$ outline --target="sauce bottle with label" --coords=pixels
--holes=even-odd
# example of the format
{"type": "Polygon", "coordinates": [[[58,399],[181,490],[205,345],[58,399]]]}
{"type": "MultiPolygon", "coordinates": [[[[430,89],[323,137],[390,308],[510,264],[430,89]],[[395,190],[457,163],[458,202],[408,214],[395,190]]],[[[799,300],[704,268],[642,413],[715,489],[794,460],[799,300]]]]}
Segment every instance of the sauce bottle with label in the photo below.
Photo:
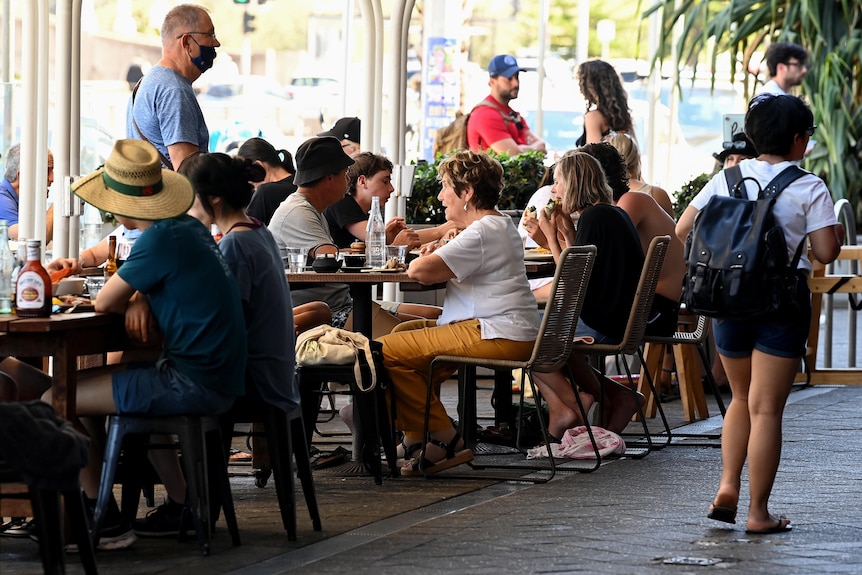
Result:
{"type": "Polygon", "coordinates": [[[18,275],[16,289],[16,312],[18,316],[24,318],[49,317],[52,309],[52,285],[48,274],[41,262],[41,241],[37,239],[26,241],[27,260],[18,275]]]}

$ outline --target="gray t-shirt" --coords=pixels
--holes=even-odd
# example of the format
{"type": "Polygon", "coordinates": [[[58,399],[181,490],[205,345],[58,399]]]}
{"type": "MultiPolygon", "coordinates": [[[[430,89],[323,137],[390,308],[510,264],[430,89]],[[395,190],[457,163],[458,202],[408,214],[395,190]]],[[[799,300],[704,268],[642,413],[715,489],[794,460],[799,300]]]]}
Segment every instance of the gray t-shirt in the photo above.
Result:
{"type": "Polygon", "coordinates": [[[126,138],[146,139],[169,160],[168,145],[185,142],[195,145],[202,151],[207,151],[209,147],[209,133],[200,107],[191,84],[186,78],[173,69],[162,66],[154,66],[143,78],[132,101],[131,96],[127,107],[126,138]],[[135,126],[133,116],[140,131],[135,126]]]}
{"type": "MultiPolygon", "coordinates": [[[[307,199],[302,193],[296,192],[287,197],[276,210],[272,217],[269,226],[279,248],[288,247],[306,247],[310,249],[319,244],[333,242],[326,219],[307,199]]],[[[348,312],[353,307],[348,288],[345,284],[314,284],[314,287],[293,290],[292,295],[295,305],[315,301],[324,301],[329,305],[334,317],[341,312],[348,312]]]]}
{"type": "Polygon", "coordinates": [[[264,226],[253,229],[226,234],[218,244],[221,251],[236,280],[243,306],[248,344],[247,371],[260,395],[266,402],[288,411],[299,405],[299,390],[293,378],[294,368],[294,325],[291,296],[279,251],[271,234],[264,226]]]}

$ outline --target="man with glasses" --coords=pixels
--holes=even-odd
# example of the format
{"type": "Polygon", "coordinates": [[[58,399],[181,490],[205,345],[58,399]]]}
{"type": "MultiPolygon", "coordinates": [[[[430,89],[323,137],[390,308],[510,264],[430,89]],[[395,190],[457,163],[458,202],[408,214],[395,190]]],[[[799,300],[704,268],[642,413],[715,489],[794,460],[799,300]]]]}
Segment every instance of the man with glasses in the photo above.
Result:
{"type": "Polygon", "coordinates": [[[166,15],[161,29],[162,59],[150,69],[133,90],[127,112],[126,137],[149,141],[159,152],[162,164],[169,169],[176,169],[185,157],[196,151],[208,151],[209,132],[192,86],[193,82],[212,67],[219,44],[210,15],[202,7],[185,4],[174,7],[166,15]]]}
{"type": "Polygon", "coordinates": [[[806,64],[808,57],[807,51],[799,45],[794,43],[773,43],[768,48],[766,54],[767,65],[771,79],[762,86],[758,93],[769,93],[779,95],[787,94],[793,87],[801,84],[807,72],[806,64]]]}
{"type": "Polygon", "coordinates": [[[484,151],[491,149],[498,153],[506,152],[515,155],[530,150],[546,151],[545,142],[532,132],[524,119],[509,106],[509,102],[519,96],[519,72],[522,71],[514,57],[510,55],[497,55],[491,61],[488,68],[491,93],[472,110],[467,126],[468,146],[472,151],[484,151]]]}

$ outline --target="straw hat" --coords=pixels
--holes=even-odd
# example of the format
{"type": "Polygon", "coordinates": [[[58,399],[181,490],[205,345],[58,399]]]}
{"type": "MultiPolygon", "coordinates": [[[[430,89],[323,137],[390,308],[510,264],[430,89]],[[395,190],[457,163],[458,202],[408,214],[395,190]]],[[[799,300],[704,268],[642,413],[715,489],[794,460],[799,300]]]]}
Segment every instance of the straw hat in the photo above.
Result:
{"type": "Polygon", "coordinates": [[[191,182],[184,176],[162,168],[158,151],[148,142],[135,139],[117,140],[104,167],[74,182],[71,190],[89,204],[114,215],[143,220],[153,221],[171,218],[185,213],[193,205],[194,193],[191,182]]]}

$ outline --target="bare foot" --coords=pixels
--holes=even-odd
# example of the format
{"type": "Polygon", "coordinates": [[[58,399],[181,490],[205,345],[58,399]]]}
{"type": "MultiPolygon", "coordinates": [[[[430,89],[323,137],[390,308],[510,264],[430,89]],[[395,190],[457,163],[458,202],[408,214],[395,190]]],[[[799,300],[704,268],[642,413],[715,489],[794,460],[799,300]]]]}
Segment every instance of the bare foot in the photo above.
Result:
{"type": "Polygon", "coordinates": [[[770,514],[767,520],[762,522],[754,522],[749,518],[746,524],[746,534],[770,534],[790,531],[793,527],[790,519],[783,515],[776,517],[770,514]]]}
{"type": "Polygon", "coordinates": [[[641,407],[645,404],[645,397],[640,393],[633,394],[629,392],[625,392],[617,395],[612,402],[608,402],[608,405],[603,406],[603,415],[605,424],[605,428],[616,433],[621,433],[641,407]]]}

